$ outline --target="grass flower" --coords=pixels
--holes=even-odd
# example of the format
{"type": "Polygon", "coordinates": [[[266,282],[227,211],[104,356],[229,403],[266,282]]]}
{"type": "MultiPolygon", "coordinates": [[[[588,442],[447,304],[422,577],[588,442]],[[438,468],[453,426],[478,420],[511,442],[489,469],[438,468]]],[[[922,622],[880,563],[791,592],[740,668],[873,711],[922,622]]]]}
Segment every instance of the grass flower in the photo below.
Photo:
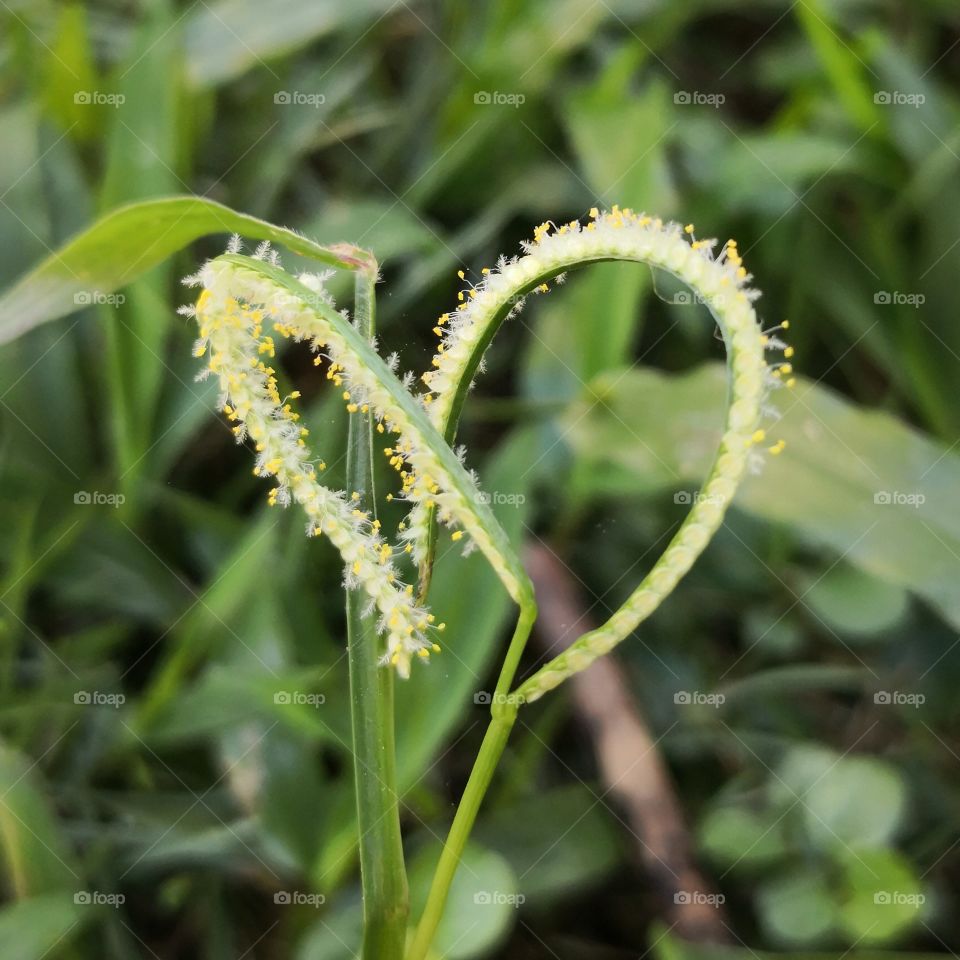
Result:
{"type": "MultiPolygon", "coordinates": [[[[341,395],[348,411],[369,413],[375,418],[378,434],[396,436],[390,445],[411,468],[404,471],[402,496],[415,500],[429,497],[442,521],[463,531],[482,550],[513,599],[520,604],[530,592],[529,582],[491,511],[485,505],[474,480],[444,443],[416,402],[371,347],[359,339],[351,325],[331,308],[329,298],[323,290],[319,293],[283,272],[275,262],[261,262],[229,253],[205,265],[196,279],[207,289],[218,290],[226,303],[233,300],[266,321],[277,336],[308,342],[317,355],[316,364],[329,361],[328,374],[341,395]]],[[[397,666],[404,667],[403,652],[397,666]]]]}
{"type": "MultiPolygon", "coordinates": [[[[204,287],[192,312],[196,317],[201,332],[193,353],[208,360],[204,374],[217,376],[221,389],[220,407],[232,423],[237,441],[250,440],[256,452],[254,474],[277,481],[267,497],[270,504],[298,504],[307,515],[307,534],[327,536],[340,552],[346,568],[346,587],[364,590],[380,613],[379,628],[386,638],[385,660],[394,665],[401,676],[408,676],[412,659],[440,649],[431,638],[433,616],[414,601],[412,586],[402,584],[391,558],[393,551],[381,533],[380,523],[360,507],[359,494],[327,488],[317,480],[325,465],[314,458],[307,444],[308,430],[301,425],[291,403],[299,397],[298,392],[282,398],[271,359],[275,356],[277,337],[297,336],[301,328],[292,326],[290,312],[281,307],[282,301],[273,290],[265,291],[237,282],[237,268],[215,261],[207,264],[192,281],[204,287]]],[[[306,284],[318,298],[330,303],[320,277],[307,277],[306,284]]]]}
{"type": "MultiPolygon", "coordinates": [[[[753,305],[759,294],[749,286],[750,277],[734,239],[717,248],[717,241],[696,239],[693,226],[672,223],[614,206],[610,213],[592,209],[588,223],[540,224],[520,257],[501,258],[495,269],[482,269],[480,279],[459,293],[457,309],[441,315],[434,329],[440,341],[430,370],[421,377],[426,389],[421,399],[436,429],[450,439],[471,379],[481,368],[483,352],[502,322],[520,310],[527,295],[547,292],[550,282],[560,282],[570,268],[597,261],[622,260],[641,262],[669,272],[693,289],[714,317],[728,350],[731,390],[725,426],[716,457],[693,508],[665,552],[624,605],[600,628],[585,635],[520,689],[526,700],[534,700],[608,651],[651,614],[685,574],[717,529],[745,470],[758,467],[764,453],[776,456],[784,450],[784,440],[769,441],[761,424],[767,392],[782,385],[792,386],[792,349],[776,336],[789,324],[763,332],[753,305]],[[764,357],[767,350],[781,350],[784,360],[769,365],[764,357]]],[[[429,498],[418,498],[409,519],[407,535],[418,558],[428,556],[433,508],[429,498]]]]}

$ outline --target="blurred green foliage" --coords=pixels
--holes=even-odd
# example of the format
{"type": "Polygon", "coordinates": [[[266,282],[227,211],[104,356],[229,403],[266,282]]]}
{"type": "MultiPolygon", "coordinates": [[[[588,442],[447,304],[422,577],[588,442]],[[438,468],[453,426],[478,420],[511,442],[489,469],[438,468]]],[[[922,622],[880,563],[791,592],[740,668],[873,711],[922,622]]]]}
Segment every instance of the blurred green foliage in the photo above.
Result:
{"type": "MultiPolygon", "coordinates": [[[[560,957],[755,958],[753,950],[954,953],[960,945],[953,895],[960,880],[960,722],[953,703],[960,674],[960,542],[956,298],[960,213],[960,14],[948,0],[827,2],[496,0],[480,4],[314,0],[55,4],[12,0],[0,8],[0,279],[6,288],[91,219],[122,202],[189,192],[303,231],[311,240],[369,245],[384,264],[380,340],[418,372],[429,363],[434,317],[453,301],[456,268],[480,270],[548,217],[560,222],[613,202],[693,221],[709,235],[738,237],[771,326],[788,315],[802,384],[779,404],[788,450],[745,488],[729,521],[696,569],[621,655],[677,784],[704,864],[724,898],[733,948],[704,952],[662,933],[623,818],[599,781],[590,749],[564,695],[520,713],[521,724],[482,819],[441,936],[443,957],[560,957]],[[719,706],[682,702],[688,691],[723,693],[719,706]]],[[[359,923],[340,573],[330,548],[304,539],[299,517],[271,510],[196,373],[175,279],[223,245],[220,237],[166,260],[181,222],[145,228],[118,264],[156,264],[117,297],[78,299],[71,317],[37,328],[0,348],[0,845],[4,862],[0,941],[16,960],[138,956],[323,960],[352,956],[359,923]]],[[[464,438],[487,489],[513,495],[493,504],[513,538],[547,540],[581,580],[585,605],[599,618],[615,608],[680,519],[717,435],[722,397],[711,322],[665,278],[618,264],[577,274],[503,330],[467,410],[464,438]]],[[[448,623],[448,652],[398,691],[399,772],[416,900],[478,744],[486,709],[477,703],[501,650],[508,603],[481,558],[446,554],[437,568],[432,605],[448,623]]],[[[344,417],[298,354],[284,368],[309,403],[308,422],[335,474],[343,470],[344,417]]],[[[48,289],[0,317],[4,331],[28,329],[48,289]]]]}

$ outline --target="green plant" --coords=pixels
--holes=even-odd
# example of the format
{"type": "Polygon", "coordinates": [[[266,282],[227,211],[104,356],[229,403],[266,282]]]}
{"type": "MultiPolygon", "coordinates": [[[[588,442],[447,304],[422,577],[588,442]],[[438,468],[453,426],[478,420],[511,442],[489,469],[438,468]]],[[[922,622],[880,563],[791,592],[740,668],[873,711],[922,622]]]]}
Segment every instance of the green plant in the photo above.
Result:
{"type": "MultiPolygon", "coordinates": [[[[769,399],[789,451],[741,484],[722,528],[667,602],[615,654],[693,824],[702,824],[699,863],[726,898],[732,951],[686,945],[673,955],[754,960],[774,948],[798,956],[957,949],[960,931],[947,906],[958,868],[957,637],[960,626],[959,405],[953,400],[960,327],[952,320],[957,268],[958,22],[951,4],[754,4],[410,3],[102,3],[7,3],[2,12],[1,295],[34,264],[117,204],[193,190],[327,244],[347,237],[374,250],[381,267],[376,327],[407,370],[430,365],[430,322],[456,300],[456,266],[479,271],[546,217],[572,219],[602,197],[736,235],[765,295],[758,307],[791,317],[804,377],[769,399]],[[874,830],[884,799],[862,766],[840,786],[828,776],[809,793],[782,768],[809,747],[849,760],[877,759],[904,784],[897,831],[874,830]],[[922,878],[927,908],[903,926],[874,893],[913,888],[860,850],[865,834],[922,878]],[[718,708],[676,703],[679,688],[726,695],[718,708]],[[871,866],[862,900],[843,843],[871,866]],[[477,102],[478,90],[523,94],[516,105],[477,102]],[[325,94],[312,102],[277,104],[279,90],[325,94]],[[803,897],[788,882],[800,871],[820,895],[803,897]],[[897,690],[915,705],[875,700],[897,690]]],[[[249,450],[236,446],[190,351],[196,325],[172,316],[177,278],[220,250],[232,230],[263,239],[266,225],[189,197],[156,206],[90,255],[58,263],[1,318],[0,356],[0,795],[0,941],[21,960],[203,955],[208,960],[351,960],[362,931],[341,560],[331,543],[304,538],[301,510],[269,508],[249,450]],[[158,266],[112,297],[103,274],[143,259],[158,266]],[[78,888],[127,894],[120,910],[75,906],[78,888]],[[282,889],[326,895],[323,906],[276,904],[282,889]],[[118,708],[76,705],[80,690],[126,699],[118,708]],[[326,695],[321,706],[274,701],[279,690],[326,695]],[[77,491],[100,491],[125,504],[75,505],[77,491]],[[60,291],[68,317],[34,330],[60,291]],[[174,256],[188,236],[223,231],[174,256]]],[[[664,275],[613,262],[574,272],[561,292],[535,298],[494,340],[457,432],[515,549],[547,545],[570,570],[584,614],[606,620],[674,532],[715,454],[727,378],[705,309],[664,275]]],[[[587,954],[661,952],[671,907],[652,898],[616,792],[605,793],[577,690],[570,684],[520,710],[459,870],[432,951],[453,960],[563,955],[574,938],[587,954]],[[523,907],[476,905],[479,889],[524,893],[523,907]]],[[[396,686],[398,787],[415,917],[489,716],[472,695],[492,689],[514,608],[480,551],[467,558],[441,534],[427,602],[447,623],[441,655],[396,686]]],[[[350,492],[344,453],[364,414],[348,414],[303,348],[278,355],[280,380],[329,463],[322,482],[350,492]]],[[[382,504],[394,482],[376,439],[377,517],[393,532],[405,506],[382,504]]],[[[351,273],[339,270],[329,287],[352,313],[351,273]]],[[[530,644],[517,683],[544,661],[540,644],[530,644]]],[[[287,270],[313,269],[285,251],[287,270]]]]}
{"type": "MultiPolygon", "coordinates": [[[[505,259],[460,292],[458,309],[442,315],[434,329],[441,341],[420,395],[412,393],[413,375],[397,378],[395,358],[384,361],[376,350],[374,293],[378,267],[370,254],[347,244],[322,248],[279,229],[188,198],[132,206],[107,218],[18,285],[10,297],[27,301],[39,285],[47,290],[46,316],[53,316],[74,281],[61,268],[67,262],[99,275],[105,288],[130,279],[134,272],[115,249],[115,236],[143,217],[172,216],[180,242],[208,227],[211,214],[265,240],[252,257],[243,255],[236,235],[227,253],[209,262],[187,283],[203,287],[195,305],[180,311],[197,318],[200,334],[194,352],[220,384],[221,404],[239,441],[251,440],[257,455],[254,473],[275,479],[269,503],[300,506],[307,515],[307,534],[327,536],[340,552],[345,568],[353,737],[360,859],[365,909],[364,957],[381,960],[403,957],[407,932],[407,888],[400,837],[393,739],[393,671],[408,679],[412,662],[439,652],[440,625],[426,607],[439,527],[451,529],[451,541],[479,547],[518,609],[517,623],[491,701],[491,720],[436,869],[428,899],[406,956],[410,960],[426,958],[473,824],[521,706],[536,700],[618,644],[661,604],[716,532],[740,479],[767,440],[760,422],[765,394],[773,387],[792,384],[791,348],[759,325],[752,304],[755,295],[735,242],[696,241],[693,229],[616,208],[606,214],[592,209],[589,222],[539,226],[521,258],[505,259]],[[497,330],[529,294],[543,294],[572,268],[609,259],[644,263],[675,275],[707,303],[726,344],[730,387],[725,427],[713,464],[684,522],[637,588],[605,623],[584,635],[516,687],[513,680],[537,613],[532,584],[472,475],[452,448],[467,391],[497,330]],[[316,455],[294,407],[298,392],[283,396],[271,359],[285,338],[307,342],[351,414],[347,489],[335,491],[319,482],[325,465],[316,455]],[[372,469],[376,437],[388,441],[383,451],[399,474],[410,512],[391,543],[378,519],[372,469]],[[323,263],[355,273],[354,317],[338,311],[324,285],[332,273],[288,275],[268,241],[279,240],[323,263]],[[418,567],[420,590],[404,582],[396,556],[410,555],[418,567]],[[763,353],[781,350],[785,358],[768,366],[763,353]]],[[[783,451],[783,440],[766,447],[773,456],[783,451]]]]}

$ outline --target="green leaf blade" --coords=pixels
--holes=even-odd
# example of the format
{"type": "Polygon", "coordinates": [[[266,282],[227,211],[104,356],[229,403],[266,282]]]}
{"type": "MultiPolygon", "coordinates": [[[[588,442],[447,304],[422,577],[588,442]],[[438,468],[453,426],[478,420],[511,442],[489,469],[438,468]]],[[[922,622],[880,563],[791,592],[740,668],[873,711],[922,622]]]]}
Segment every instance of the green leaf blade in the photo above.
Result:
{"type": "Polygon", "coordinates": [[[197,239],[212,233],[238,233],[284,246],[292,252],[337,268],[352,270],[372,264],[369,255],[349,245],[324,247],[290,230],[238,212],[220,203],[195,196],[174,196],[124,206],[112,211],[68,242],[10,288],[0,299],[0,344],[9,342],[41,324],[62,317],[92,302],[94,294],[105,295],[119,289],[197,239]]]}

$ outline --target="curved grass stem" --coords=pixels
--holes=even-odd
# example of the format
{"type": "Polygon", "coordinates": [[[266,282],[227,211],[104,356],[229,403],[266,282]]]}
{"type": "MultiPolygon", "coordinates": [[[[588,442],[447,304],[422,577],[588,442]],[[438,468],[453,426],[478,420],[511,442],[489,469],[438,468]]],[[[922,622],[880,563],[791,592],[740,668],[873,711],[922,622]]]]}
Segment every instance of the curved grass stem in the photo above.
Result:
{"type": "Polygon", "coordinates": [[[517,715],[519,704],[509,693],[519,661],[536,617],[536,605],[531,598],[522,608],[497,684],[492,706],[492,716],[440,856],[426,904],[405,960],[425,960],[439,925],[455,874],[482,802],[504,750],[517,715]]]}

